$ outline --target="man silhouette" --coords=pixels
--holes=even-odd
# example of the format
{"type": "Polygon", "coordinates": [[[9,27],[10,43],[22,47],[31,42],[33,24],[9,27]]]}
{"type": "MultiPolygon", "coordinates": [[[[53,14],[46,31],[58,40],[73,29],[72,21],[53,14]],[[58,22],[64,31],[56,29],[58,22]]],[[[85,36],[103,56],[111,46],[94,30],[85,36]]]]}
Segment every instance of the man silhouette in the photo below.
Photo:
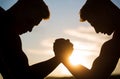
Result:
{"type": "Polygon", "coordinates": [[[54,57],[46,61],[29,66],[28,61],[28,59],[24,52],[23,53],[21,41],[19,34],[20,35],[29,31],[31,32],[33,27],[36,25],[38,25],[41,20],[42,22],[42,19],[48,19],[50,15],[48,7],[44,2],[43,0],[19,0],[18,2],[9,9],[6,11],[4,11],[1,7],[0,12],[0,21],[1,28],[0,32],[1,36],[0,43],[1,41],[0,50],[0,72],[2,75],[4,79],[42,79],[45,77],[57,67],[60,63],[60,62],[55,60],[58,58],[54,57]]]}
{"type": "MultiPolygon", "coordinates": [[[[80,15],[82,20],[80,21],[84,21],[87,20],[95,29],[96,33],[100,33],[99,32],[110,35],[113,33],[113,38],[107,41],[103,44],[99,55],[95,60],[93,63],[92,68],[90,69],[87,68],[82,65],[80,65],[76,67],[72,67],[68,62],[68,56],[65,57],[66,53],[68,47],[63,45],[61,46],[62,48],[59,48],[59,50],[63,48],[66,49],[63,51],[61,51],[61,58],[60,58],[63,63],[74,76],[75,78],[80,79],[108,79],[111,74],[115,68],[120,57],[120,53],[119,49],[120,45],[120,19],[120,12],[119,8],[114,5],[110,0],[87,0],[87,1],[80,11],[80,15]],[[65,52],[65,56],[64,54],[65,52]]],[[[70,45],[69,43],[68,45],[70,45]]]]}

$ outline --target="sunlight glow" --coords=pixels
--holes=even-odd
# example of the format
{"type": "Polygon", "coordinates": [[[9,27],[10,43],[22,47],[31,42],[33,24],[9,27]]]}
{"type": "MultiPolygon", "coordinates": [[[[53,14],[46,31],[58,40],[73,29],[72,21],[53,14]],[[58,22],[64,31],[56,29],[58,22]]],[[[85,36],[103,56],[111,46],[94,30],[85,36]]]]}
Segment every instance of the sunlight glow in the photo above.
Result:
{"type": "Polygon", "coordinates": [[[87,61],[86,56],[85,56],[80,53],[78,52],[80,51],[74,51],[72,55],[71,55],[69,59],[71,64],[75,66],[81,64],[85,66],[89,65],[87,63],[87,61]]]}
{"type": "Polygon", "coordinates": [[[78,57],[78,55],[74,53],[74,54],[71,55],[69,59],[71,64],[75,66],[81,64],[81,62],[85,62],[81,60],[83,59],[80,57],[78,57]]]}
{"type": "Polygon", "coordinates": [[[71,65],[76,66],[81,64],[82,65],[88,68],[90,68],[90,63],[87,57],[90,55],[90,52],[84,50],[86,46],[80,46],[79,43],[75,42],[74,43],[74,50],[72,54],[69,59],[69,60],[71,64],[71,65]]]}

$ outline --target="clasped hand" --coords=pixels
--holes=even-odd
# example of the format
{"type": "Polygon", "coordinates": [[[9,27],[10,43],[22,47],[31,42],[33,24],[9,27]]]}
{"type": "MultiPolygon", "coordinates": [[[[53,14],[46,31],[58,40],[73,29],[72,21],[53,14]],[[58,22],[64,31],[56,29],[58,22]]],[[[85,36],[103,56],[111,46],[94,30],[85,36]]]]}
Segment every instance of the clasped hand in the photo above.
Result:
{"type": "Polygon", "coordinates": [[[71,40],[67,39],[59,38],[60,39],[56,39],[54,43],[53,47],[55,55],[55,56],[59,61],[63,61],[69,58],[69,57],[72,53],[73,49],[73,44],[69,41],[71,40]]]}

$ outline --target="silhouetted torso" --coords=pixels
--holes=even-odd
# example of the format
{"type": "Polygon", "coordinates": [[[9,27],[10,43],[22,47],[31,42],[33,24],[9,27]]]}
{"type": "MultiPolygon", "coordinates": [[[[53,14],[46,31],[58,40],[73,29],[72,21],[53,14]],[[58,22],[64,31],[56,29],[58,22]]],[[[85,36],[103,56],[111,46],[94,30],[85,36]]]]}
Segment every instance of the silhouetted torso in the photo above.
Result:
{"type": "Polygon", "coordinates": [[[91,25],[95,29],[96,33],[103,33],[108,35],[112,35],[113,33],[113,37],[109,40],[107,41],[103,44],[99,55],[94,61],[91,69],[89,69],[81,65],[74,67],[67,63],[69,62],[64,60],[63,63],[75,77],[75,78],[80,79],[109,79],[107,78],[111,75],[115,68],[117,64],[120,57],[120,25],[120,9],[113,4],[110,0],[87,0],[87,1],[80,11],[81,22],[82,21],[88,21],[91,25]]]}
{"type": "Polygon", "coordinates": [[[48,7],[44,2],[43,0],[19,0],[18,2],[9,9],[6,11],[4,11],[1,7],[0,10],[0,27],[1,25],[0,33],[1,37],[0,42],[0,64],[0,72],[2,75],[4,79],[42,79],[44,78],[56,68],[60,63],[60,61],[56,60],[56,57],[53,57],[48,60],[31,65],[28,64],[28,59],[23,50],[22,49],[22,45],[21,40],[19,35],[20,35],[29,31],[30,32],[31,32],[34,26],[39,24],[40,23],[42,19],[48,19],[50,15],[48,7]]]}
{"type": "Polygon", "coordinates": [[[3,16],[1,24],[0,23],[1,29],[0,33],[1,35],[1,40],[0,38],[1,46],[0,44],[1,51],[0,53],[2,60],[1,74],[4,76],[5,74],[5,78],[8,77],[10,79],[10,78],[13,79],[17,79],[21,77],[23,75],[27,75],[23,73],[28,71],[27,70],[26,68],[29,68],[27,67],[28,65],[28,61],[27,57],[22,50],[21,41],[19,35],[16,35],[16,34],[11,27],[12,24],[10,24],[14,22],[12,22],[13,20],[13,16],[12,18],[9,16],[5,16],[7,15],[3,16]],[[16,73],[16,77],[15,75],[16,73]],[[21,74],[22,73],[24,74],[21,74]]]}

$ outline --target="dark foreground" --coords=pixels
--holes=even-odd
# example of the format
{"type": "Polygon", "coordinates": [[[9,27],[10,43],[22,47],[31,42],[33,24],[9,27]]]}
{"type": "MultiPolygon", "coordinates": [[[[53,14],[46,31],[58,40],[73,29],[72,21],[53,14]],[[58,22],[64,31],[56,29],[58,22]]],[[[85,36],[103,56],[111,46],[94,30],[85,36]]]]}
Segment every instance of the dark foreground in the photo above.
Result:
{"type": "MultiPolygon", "coordinates": [[[[46,77],[48,78],[44,78],[47,79],[76,79],[73,77],[46,77]]],[[[113,75],[108,79],[120,79],[120,75],[113,75]]]]}

